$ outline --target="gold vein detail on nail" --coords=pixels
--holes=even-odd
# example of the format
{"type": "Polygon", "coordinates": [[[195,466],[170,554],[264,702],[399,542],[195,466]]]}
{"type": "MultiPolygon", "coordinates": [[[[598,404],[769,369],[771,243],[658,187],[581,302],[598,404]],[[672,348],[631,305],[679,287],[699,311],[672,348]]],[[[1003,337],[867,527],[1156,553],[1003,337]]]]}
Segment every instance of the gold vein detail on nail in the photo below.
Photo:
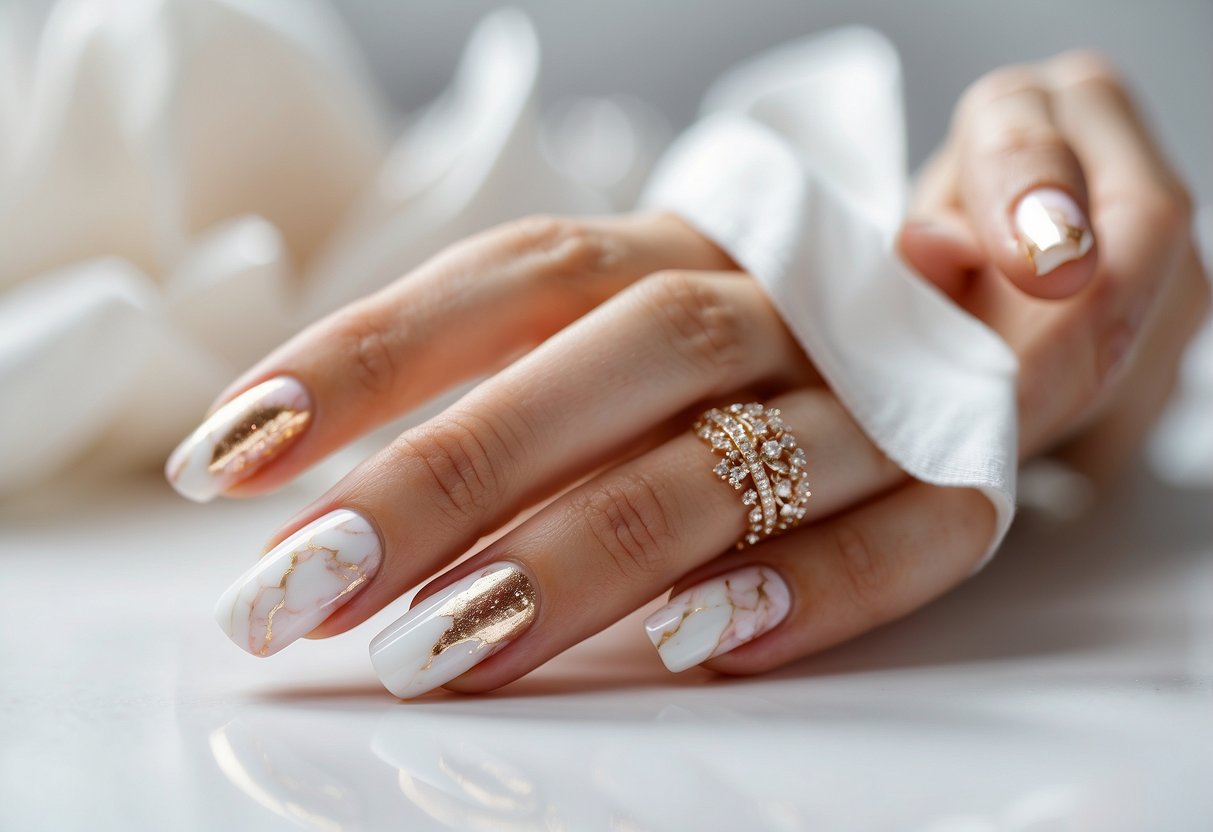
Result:
{"type": "Polygon", "coordinates": [[[1060,234],[1056,240],[1042,245],[1032,240],[1028,240],[1024,244],[1027,258],[1034,271],[1040,271],[1041,265],[1037,263],[1040,256],[1064,246],[1071,255],[1065,259],[1076,259],[1089,251],[1093,241],[1092,235],[1086,229],[1066,224],[1060,216],[1054,215],[1054,221],[1058,223],[1060,234]]]}
{"type": "Polygon", "coordinates": [[[324,560],[324,569],[346,584],[335,596],[333,600],[339,599],[360,587],[368,578],[358,564],[340,560],[340,552],[332,548],[309,543],[305,548],[291,553],[288,565],[276,587],[266,588],[261,591],[280,591],[283,595],[270,610],[266,618],[262,645],[257,651],[258,655],[265,656],[270,649],[274,638],[273,627],[274,618],[285,606],[289,580],[301,562],[305,562],[318,555],[324,560]]]}
{"type": "Polygon", "coordinates": [[[435,658],[451,647],[474,639],[491,646],[507,641],[527,626],[535,615],[535,589],[525,574],[516,569],[501,569],[477,579],[467,591],[457,594],[436,611],[435,616],[450,617],[451,623],[434,644],[430,656],[423,669],[428,669],[435,658]]]}
{"type": "Polygon", "coordinates": [[[234,642],[255,656],[269,656],[311,631],[347,601],[372,578],[380,563],[381,551],[378,536],[365,518],[348,509],[339,509],[320,518],[280,543],[234,583],[220,598],[215,611],[217,621],[234,642]]]}
{"type": "Polygon", "coordinates": [[[705,581],[679,594],[645,621],[645,630],[669,670],[677,672],[732,650],[756,638],[776,626],[790,610],[790,597],[787,586],[775,571],[765,566],[753,566],[705,581]]]}

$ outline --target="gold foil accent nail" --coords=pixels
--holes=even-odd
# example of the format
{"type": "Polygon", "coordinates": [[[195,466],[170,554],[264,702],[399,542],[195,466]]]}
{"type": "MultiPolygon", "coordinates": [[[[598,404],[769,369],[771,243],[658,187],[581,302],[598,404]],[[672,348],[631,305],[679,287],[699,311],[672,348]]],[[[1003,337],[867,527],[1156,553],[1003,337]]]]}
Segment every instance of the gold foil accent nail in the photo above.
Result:
{"type": "Polygon", "coordinates": [[[474,639],[491,646],[510,640],[530,624],[536,613],[536,591],[528,577],[520,569],[504,568],[479,578],[466,590],[453,597],[436,612],[436,616],[452,618],[452,623],[433,645],[431,655],[422,670],[429,669],[434,659],[450,647],[474,639]]]}
{"type": "Polygon", "coordinates": [[[216,444],[207,470],[213,474],[221,472],[238,473],[252,464],[274,456],[288,442],[301,432],[310,419],[310,412],[285,406],[262,406],[251,411],[221,439],[216,444]]]}

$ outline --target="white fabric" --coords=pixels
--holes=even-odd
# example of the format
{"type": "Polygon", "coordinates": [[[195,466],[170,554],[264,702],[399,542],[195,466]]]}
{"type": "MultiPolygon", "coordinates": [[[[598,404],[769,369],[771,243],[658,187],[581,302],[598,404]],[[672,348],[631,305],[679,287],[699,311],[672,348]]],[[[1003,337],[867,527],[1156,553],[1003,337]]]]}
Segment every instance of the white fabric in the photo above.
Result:
{"type": "Polygon", "coordinates": [[[911,476],[931,484],[979,489],[992,501],[997,517],[996,534],[978,568],[989,560],[1013,519],[1017,465],[1016,358],[1001,339],[903,266],[891,246],[902,213],[906,184],[899,62],[890,44],[871,30],[851,28],[811,38],[760,57],[728,74],[710,92],[703,121],[679,140],[657,172],[646,202],[677,211],[718,243],[761,282],[820,371],[874,443],[911,476]]]}
{"type": "MultiPolygon", "coordinates": [[[[530,23],[517,11],[491,14],[476,29],[451,87],[390,141],[385,110],[339,19],[322,0],[61,0],[39,30],[18,2],[0,5],[0,496],[52,476],[158,464],[233,377],[308,321],[381,286],[463,236],[528,212],[608,211],[607,184],[597,191],[547,162],[544,151],[559,153],[561,143],[543,142],[534,104],[539,49],[530,23]]],[[[631,164],[646,167],[659,152],[624,109],[611,110],[623,118],[605,138],[632,148],[631,164]]],[[[567,147],[584,139],[566,118],[561,135],[567,147]]]]}

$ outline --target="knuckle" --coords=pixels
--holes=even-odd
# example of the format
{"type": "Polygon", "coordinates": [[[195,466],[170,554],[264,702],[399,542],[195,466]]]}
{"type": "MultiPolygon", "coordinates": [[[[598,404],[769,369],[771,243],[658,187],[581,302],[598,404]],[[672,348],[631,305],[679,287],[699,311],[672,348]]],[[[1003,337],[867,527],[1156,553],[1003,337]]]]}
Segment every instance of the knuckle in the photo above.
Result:
{"type": "Polygon", "coordinates": [[[1042,124],[1024,124],[1020,125],[1005,125],[982,136],[979,140],[978,149],[984,153],[999,159],[1007,159],[1029,155],[1043,157],[1052,157],[1069,154],[1069,147],[1060,133],[1048,125],[1042,124]]]}
{"type": "Polygon", "coordinates": [[[887,606],[892,575],[887,563],[874,548],[868,534],[859,526],[851,522],[839,521],[832,525],[830,543],[836,555],[843,588],[855,605],[869,617],[877,621],[883,620],[887,606]]]}
{"type": "Polygon", "coordinates": [[[585,525],[594,543],[626,582],[662,573],[675,537],[672,505],[661,485],[646,475],[638,474],[628,478],[598,485],[571,500],[572,509],[585,525]]]}
{"type": "Polygon", "coordinates": [[[395,447],[398,454],[420,465],[431,484],[440,506],[455,523],[464,524],[470,520],[478,521],[490,513],[506,480],[508,469],[508,444],[503,442],[487,421],[465,414],[449,415],[438,425],[424,426],[401,437],[395,447]]]}
{"type": "Polygon", "coordinates": [[[576,218],[546,215],[534,215],[509,223],[503,227],[503,233],[509,247],[514,254],[532,260],[531,274],[539,281],[550,281],[577,277],[599,272],[607,268],[612,261],[613,247],[608,244],[602,233],[592,228],[585,222],[576,218]]]}
{"type": "Polygon", "coordinates": [[[500,228],[503,235],[521,250],[527,250],[548,244],[563,237],[574,223],[571,219],[554,215],[536,214],[505,222],[500,228]]]}
{"type": "Polygon", "coordinates": [[[745,356],[744,329],[738,310],[726,301],[714,286],[690,273],[675,271],[667,271],[654,274],[641,283],[638,289],[646,309],[674,353],[682,357],[698,372],[723,380],[732,377],[745,356]]]}
{"type": "Polygon", "coordinates": [[[1024,66],[1007,66],[993,70],[973,82],[962,94],[959,106],[959,112],[969,115],[1003,97],[1025,90],[1039,87],[1039,82],[1035,72],[1024,66]]]}
{"type": "Polygon", "coordinates": [[[397,377],[397,345],[390,329],[378,314],[368,311],[354,309],[344,312],[337,326],[338,339],[341,344],[342,353],[348,356],[352,379],[368,396],[377,397],[389,394],[394,388],[397,377]]]}

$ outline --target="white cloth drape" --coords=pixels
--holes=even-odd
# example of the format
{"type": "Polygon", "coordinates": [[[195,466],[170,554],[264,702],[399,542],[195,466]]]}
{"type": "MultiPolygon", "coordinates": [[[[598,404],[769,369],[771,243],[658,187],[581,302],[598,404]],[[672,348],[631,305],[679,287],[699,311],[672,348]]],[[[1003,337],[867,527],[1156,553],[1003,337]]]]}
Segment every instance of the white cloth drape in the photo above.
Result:
{"type": "MultiPolygon", "coordinates": [[[[525,213],[608,211],[608,189],[596,190],[546,161],[534,99],[540,53],[527,18],[509,10],[487,17],[472,35],[459,70],[447,91],[390,140],[385,108],[338,16],[320,0],[61,0],[37,34],[15,4],[0,4],[0,495],[61,474],[157,464],[231,378],[305,323],[405,273],[444,246],[485,227],[525,213]]],[[[645,135],[628,134],[636,125],[625,121],[615,129],[637,146],[635,164],[643,163],[645,135]]],[[[566,144],[579,142],[576,129],[563,131],[566,144]]]]}
{"type": "Polygon", "coordinates": [[[824,377],[874,443],[911,476],[931,484],[979,489],[992,501],[997,515],[997,532],[978,568],[992,555],[1014,516],[1017,461],[1016,358],[999,337],[903,266],[891,248],[902,215],[906,186],[900,64],[891,44],[869,29],[848,28],[817,36],[764,55],[728,74],[709,91],[703,120],[676,143],[657,172],[646,202],[676,210],[718,243],[761,282],[824,377]]]}

